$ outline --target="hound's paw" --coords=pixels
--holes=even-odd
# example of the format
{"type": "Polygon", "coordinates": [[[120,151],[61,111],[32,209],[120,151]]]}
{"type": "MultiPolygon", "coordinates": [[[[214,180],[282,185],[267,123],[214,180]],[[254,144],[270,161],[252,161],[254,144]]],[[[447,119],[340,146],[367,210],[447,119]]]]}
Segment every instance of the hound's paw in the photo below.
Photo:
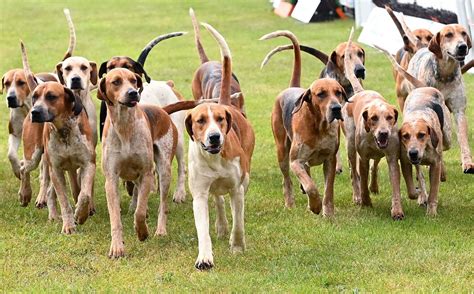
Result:
{"type": "Polygon", "coordinates": [[[329,218],[334,216],[334,208],[328,205],[324,205],[326,206],[323,206],[323,216],[329,218]]]}
{"type": "Polygon", "coordinates": [[[232,245],[230,249],[233,254],[240,254],[244,252],[245,250],[245,245],[234,245],[233,247],[232,245]]]}
{"type": "Polygon", "coordinates": [[[89,216],[93,216],[96,212],[95,206],[93,201],[92,200],[89,204],[89,216]]]}
{"type": "Polygon", "coordinates": [[[167,234],[167,232],[166,227],[158,226],[155,232],[155,236],[159,237],[160,236],[166,236],[167,234]]]}
{"type": "Polygon", "coordinates": [[[356,205],[360,205],[362,204],[362,200],[360,196],[361,195],[353,195],[353,203],[356,205]]]}
{"type": "Polygon", "coordinates": [[[404,214],[402,210],[400,209],[392,209],[391,214],[391,216],[393,220],[397,220],[399,221],[404,219],[404,214]]]}
{"type": "Polygon", "coordinates": [[[210,270],[214,265],[212,253],[211,251],[210,254],[199,254],[199,255],[195,263],[196,270],[197,269],[202,271],[205,270],[210,270]]]}
{"type": "Polygon", "coordinates": [[[218,239],[222,239],[226,237],[227,236],[229,232],[228,228],[228,224],[227,221],[226,221],[222,223],[218,223],[216,220],[216,224],[215,226],[218,239]]]}
{"type": "Polygon", "coordinates": [[[32,193],[31,187],[21,190],[18,194],[19,196],[20,206],[24,207],[28,206],[29,202],[31,201],[32,193]]]}
{"type": "Polygon", "coordinates": [[[437,206],[435,205],[428,205],[427,210],[427,212],[426,212],[428,216],[432,217],[436,217],[437,215],[437,206]]]}
{"type": "Polygon", "coordinates": [[[319,214],[321,212],[322,206],[322,202],[320,198],[318,197],[313,197],[315,198],[309,197],[308,205],[308,209],[313,213],[315,214],[319,214]]]}
{"type": "Polygon", "coordinates": [[[462,168],[463,168],[463,172],[466,174],[474,174],[474,163],[463,163],[462,168]]]}
{"type": "Polygon", "coordinates": [[[343,169],[342,166],[337,166],[336,169],[336,174],[339,175],[343,173],[343,169]]]}
{"type": "Polygon", "coordinates": [[[125,255],[125,252],[124,245],[122,241],[112,241],[110,249],[108,254],[109,258],[115,259],[126,256],[125,255]]]}
{"type": "Polygon", "coordinates": [[[374,194],[379,194],[379,188],[378,184],[372,184],[371,182],[370,188],[370,192],[374,194]]]}
{"type": "Polygon", "coordinates": [[[89,215],[89,197],[79,197],[79,200],[76,206],[75,215],[75,219],[78,224],[83,224],[87,219],[89,215]]]}
{"type": "Polygon", "coordinates": [[[295,206],[295,201],[293,196],[288,196],[290,197],[285,197],[285,208],[290,209],[294,208],[295,206]]]}
{"type": "Polygon", "coordinates": [[[61,233],[68,235],[75,233],[76,229],[76,227],[75,223],[71,221],[72,222],[63,222],[62,230],[61,233]]]}
{"type": "Polygon", "coordinates": [[[35,202],[35,207],[39,209],[42,209],[47,207],[47,203],[46,199],[37,199],[35,202]]]}
{"type": "Polygon", "coordinates": [[[173,198],[173,202],[178,203],[183,203],[185,202],[186,194],[184,190],[178,190],[174,193],[173,198]]]}
{"type": "Polygon", "coordinates": [[[137,236],[140,241],[144,241],[148,238],[149,234],[147,224],[146,226],[146,223],[142,225],[136,225],[135,223],[135,230],[137,234],[137,236]]]}

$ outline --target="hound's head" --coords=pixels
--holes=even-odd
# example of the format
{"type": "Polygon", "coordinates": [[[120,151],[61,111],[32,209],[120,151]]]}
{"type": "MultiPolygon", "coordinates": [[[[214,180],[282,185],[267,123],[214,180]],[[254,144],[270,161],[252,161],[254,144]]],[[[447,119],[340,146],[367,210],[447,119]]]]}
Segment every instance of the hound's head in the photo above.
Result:
{"type": "Polygon", "coordinates": [[[342,121],[342,112],[341,114],[342,105],[347,99],[344,89],[336,80],[328,78],[322,78],[314,81],[312,84],[298,99],[293,113],[298,112],[305,102],[309,104],[314,110],[319,112],[322,115],[323,119],[330,123],[337,119],[342,121]]]}
{"type": "MultiPolygon", "coordinates": [[[[356,44],[352,42],[350,50],[351,59],[354,65],[354,73],[357,78],[364,79],[365,77],[365,52],[363,48],[356,44]]],[[[347,47],[347,41],[339,44],[336,48],[331,54],[330,58],[333,63],[337,66],[339,70],[343,73],[345,72],[344,60],[346,47],[347,47]]]]}
{"type": "Polygon", "coordinates": [[[187,132],[192,140],[201,146],[203,150],[212,154],[216,154],[220,152],[224,144],[226,136],[231,129],[232,125],[232,117],[231,112],[226,108],[228,107],[219,104],[211,103],[203,103],[188,112],[185,122],[187,132]]]}
{"type": "Polygon", "coordinates": [[[69,89],[57,82],[46,82],[36,87],[32,95],[33,106],[31,112],[31,116],[32,122],[37,123],[52,122],[58,119],[63,119],[68,118],[73,115],[78,116],[83,108],[80,98],[75,96],[71,89],[69,89]]]}
{"type": "Polygon", "coordinates": [[[417,40],[418,42],[414,45],[405,34],[403,37],[404,45],[404,49],[409,52],[412,53],[416,53],[419,49],[424,48],[429,46],[429,44],[433,37],[433,33],[430,31],[426,29],[417,29],[412,31],[412,33],[417,40]]]}
{"type": "Polygon", "coordinates": [[[397,122],[398,116],[398,111],[391,105],[387,103],[382,101],[377,100],[367,106],[363,111],[362,116],[364,123],[365,132],[369,132],[373,135],[378,148],[382,149],[386,148],[389,144],[389,140],[392,136],[392,134],[396,129],[397,122]]]}
{"type": "Polygon", "coordinates": [[[465,56],[468,54],[469,50],[472,46],[471,40],[466,30],[462,25],[456,24],[445,25],[442,30],[438,32],[435,36],[430,42],[428,49],[432,52],[440,59],[446,54],[450,57],[455,59],[460,62],[464,60],[465,56]]]}
{"type": "Polygon", "coordinates": [[[406,152],[406,155],[412,164],[420,164],[426,150],[430,148],[436,149],[438,145],[439,141],[438,136],[434,130],[428,125],[426,121],[422,119],[419,119],[414,121],[408,122],[404,122],[399,132],[401,144],[402,144],[402,152],[406,152]]]}
{"type": "Polygon", "coordinates": [[[143,68],[141,64],[128,57],[124,56],[115,56],[109,60],[102,63],[99,70],[99,79],[105,74],[111,70],[115,68],[124,68],[129,70],[137,74],[141,77],[143,76],[148,83],[152,80],[150,78],[143,68]]]}
{"type": "Polygon", "coordinates": [[[104,100],[110,105],[123,105],[129,107],[135,107],[140,99],[140,93],[143,87],[141,77],[130,70],[122,68],[116,68],[109,71],[100,81],[97,97],[102,100],[104,100]]]}
{"type": "Polygon", "coordinates": [[[56,65],[56,69],[60,82],[67,87],[73,90],[86,90],[89,88],[89,84],[96,85],[98,80],[97,69],[96,63],[85,58],[76,56],[74,57],[70,57],[61,62],[56,65]]]}
{"type": "Polygon", "coordinates": [[[5,90],[6,92],[7,106],[10,108],[16,108],[24,106],[26,104],[31,104],[26,102],[29,98],[30,90],[26,82],[26,77],[24,71],[21,69],[12,69],[4,74],[2,78],[2,82],[1,95],[5,90]]]}

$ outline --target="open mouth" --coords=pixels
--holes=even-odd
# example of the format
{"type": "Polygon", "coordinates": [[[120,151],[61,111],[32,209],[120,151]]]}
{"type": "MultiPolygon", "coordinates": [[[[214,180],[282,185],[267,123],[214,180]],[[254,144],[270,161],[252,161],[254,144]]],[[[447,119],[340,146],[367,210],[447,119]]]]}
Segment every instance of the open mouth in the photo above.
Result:
{"type": "Polygon", "coordinates": [[[409,158],[409,161],[414,165],[419,165],[421,163],[421,159],[417,158],[416,159],[412,158],[409,158]]]}
{"type": "Polygon", "coordinates": [[[202,142],[201,144],[202,148],[207,152],[212,153],[210,154],[215,154],[219,153],[221,149],[221,145],[213,145],[205,146],[202,142]]]}
{"type": "Polygon", "coordinates": [[[459,62],[463,62],[465,59],[466,55],[455,55],[448,52],[448,55],[453,58],[457,60],[459,62]]]}
{"type": "Polygon", "coordinates": [[[17,104],[19,103],[13,102],[8,102],[8,107],[11,108],[16,108],[21,107],[17,104]]]}
{"type": "Polygon", "coordinates": [[[71,89],[74,90],[83,90],[83,88],[81,84],[79,83],[75,83],[71,84],[71,89]]]}
{"type": "Polygon", "coordinates": [[[388,138],[377,138],[375,139],[377,146],[381,149],[383,149],[387,147],[388,145],[388,138]]]}
{"type": "Polygon", "coordinates": [[[125,102],[120,102],[119,100],[119,103],[125,106],[130,107],[135,107],[138,103],[138,101],[136,100],[132,100],[125,102]]]}

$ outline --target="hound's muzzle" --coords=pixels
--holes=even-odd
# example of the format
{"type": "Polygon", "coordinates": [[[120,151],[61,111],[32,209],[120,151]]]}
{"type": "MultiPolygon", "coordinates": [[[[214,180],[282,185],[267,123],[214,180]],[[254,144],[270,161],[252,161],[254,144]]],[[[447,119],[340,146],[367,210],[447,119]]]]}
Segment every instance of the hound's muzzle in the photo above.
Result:
{"type": "Polygon", "coordinates": [[[408,152],[408,157],[410,161],[412,164],[417,165],[420,163],[421,159],[420,159],[418,150],[414,149],[410,149],[408,152]]]}
{"type": "Polygon", "coordinates": [[[42,107],[34,107],[31,112],[31,119],[33,123],[38,123],[51,122],[54,120],[54,116],[48,111],[42,107]]]}
{"type": "Polygon", "coordinates": [[[76,76],[71,78],[71,89],[76,90],[83,90],[82,81],[81,77],[76,76]]]}
{"type": "Polygon", "coordinates": [[[216,154],[220,152],[222,145],[221,134],[217,133],[210,133],[207,138],[206,143],[207,144],[201,143],[203,149],[208,152],[212,154],[216,154]]]}
{"type": "Polygon", "coordinates": [[[357,78],[361,79],[365,79],[365,68],[364,66],[360,64],[356,64],[354,69],[354,73],[356,77],[357,78]]]}
{"type": "Polygon", "coordinates": [[[343,121],[341,109],[342,108],[340,104],[332,104],[330,107],[330,117],[329,121],[330,123],[335,120],[339,120],[343,121]]]}
{"type": "Polygon", "coordinates": [[[129,89],[126,94],[126,100],[123,102],[119,102],[122,104],[128,107],[135,107],[138,103],[140,99],[140,96],[137,90],[133,89],[129,89]]]}
{"type": "Polygon", "coordinates": [[[7,97],[7,103],[9,108],[17,108],[21,106],[19,104],[17,98],[15,95],[11,95],[7,97]]]}
{"type": "Polygon", "coordinates": [[[385,131],[380,131],[377,135],[376,137],[375,135],[375,139],[377,146],[381,149],[383,149],[387,147],[389,142],[389,132],[385,131]]]}
{"type": "Polygon", "coordinates": [[[456,48],[456,54],[455,58],[460,62],[464,61],[465,57],[468,53],[469,50],[467,44],[464,43],[460,43],[456,48]]]}

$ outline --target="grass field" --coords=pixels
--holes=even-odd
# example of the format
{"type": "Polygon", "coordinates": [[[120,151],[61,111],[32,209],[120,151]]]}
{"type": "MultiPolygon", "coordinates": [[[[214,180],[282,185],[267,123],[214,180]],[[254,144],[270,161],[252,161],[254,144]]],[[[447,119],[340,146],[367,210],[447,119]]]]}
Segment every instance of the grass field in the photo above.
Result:
{"type": "MultiPolygon", "coordinates": [[[[228,1],[110,1],[30,1],[2,0],[0,6],[0,73],[21,66],[19,39],[23,39],[28,49],[31,66],[34,71],[52,71],[67,47],[68,32],[62,9],[70,7],[77,34],[77,47],[75,53],[100,63],[115,55],[127,55],[136,58],[144,45],[155,36],[174,31],[192,31],[188,8],[193,7],[199,20],[209,22],[225,36],[232,52],[234,71],[238,76],[245,94],[248,115],[256,133],[256,148],[254,153],[250,189],[246,196],[246,237],[248,250],[243,255],[231,255],[227,240],[218,240],[213,229],[211,234],[216,265],[211,272],[199,272],[193,267],[197,252],[197,241],[189,193],[185,204],[170,206],[167,237],[138,241],[133,230],[133,216],[127,213],[129,198],[122,189],[122,217],[127,256],[119,260],[109,260],[110,229],[104,190],[104,179],[100,167],[95,178],[97,214],[80,227],[77,234],[69,236],[60,235],[61,224],[47,222],[47,211],[34,208],[34,201],[26,208],[20,207],[17,196],[19,181],[13,176],[7,158],[8,110],[5,103],[1,104],[0,133],[0,290],[7,292],[85,291],[120,292],[129,290],[144,292],[156,290],[175,292],[191,291],[234,292],[465,292],[474,292],[474,176],[461,174],[458,143],[445,155],[448,171],[448,181],[440,186],[438,217],[429,219],[416,203],[407,199],[405,187],[402,180],[403,205],[406,219],[394,222],[390,217],[390,191],[386,163],[381,164],[381,193],[373,198],[373,208],[363,209],[352,205],[350,178],[344,155],[344,173],[336,178],[335,197],[335,218],[328,219],[306,212],[306,197],[296,190],[296,209],[284,210],[280,171],[277,164],[270,124],[270,117],[274,96],[287,86],[291,75],[292,53],[280,53],[262,71],[258,67],[266,52],[276,45],[286,44],[288,40],[257,41],[263,34],[279,29],[288,29],[295,33],[301,42],[329,52],[339,43],[347,39],[352,20],[305,25],[290,19],[282,19],[273,15],[267,0],[255,1],[240,0],[228,1]]],[[[193,72],[200,65],[191,34],[161,43],[150,54],[145,68],[155,80],[173,79],[177,87],[185,97],[192,98],[190,84],[193,72]]],[[[395,104],[394,83],[389,63],[383,55],[365,46],[367,57],[367,76],[364,87],[378,91],[395,104]]],[[[303,56],[302,86],[308,86],[318,75],[323,65],[309,56],[303,56]]],[[[148,223],[152,233],[156,225],[158,197],[153,194],[150,198],[148,223]]],[[[219,56],[216,42],[203,30],[203,42],[208,55],[216,60],[219,56]]],[[[471,149],[474,149],[474,106],[471,102],[468,113],[471,149]]],[[[467,92],[472,99],[474,77],[465,76],[467,92]]],[[[322,184],[321,168],[314,168],[313,177],[320,188],[322,184]]],[[[34,179],[34,193],[38,192],[38,181],[34,179]]],[[[97,158],[100,163],[100,145],[97,158]]],[[[211,222],[215,219],[212,209],[211,222]]]]}

